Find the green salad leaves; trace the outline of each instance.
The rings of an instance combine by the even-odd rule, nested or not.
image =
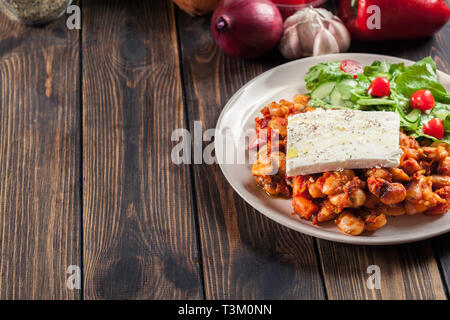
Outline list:
[[[341,60],[317,64],[311,68],[305,78],[306,88],[311,91],[310,105],[315,107],[328,108],[353,109],[372,111],[391,111],[396,112],[400,115],[402,128],[410,135],[417,138],[427,138],[437,141],[436,139],[423,133],[422,128],[430,119],[438,118],[444,121],[445,134],[441,141],[450,143],[450,95],[439,81],[436,71],[436,65],[431,58],[427,57],[410,66],[406,66],[402,63],[398,64],[391,64],[385,61],[374,61],[371,66],[366,66],[363,73],[358,75],[356,79],[351,75],[340,69]],[[417,90],[427,89],[431,91],[436,101],[435,107],[429,111],[425,112],[410,107],[410,98]],[[366,92],[373,79],[378,77],[384,77],[390,80],[391,92],[390,97],[376,98]]]

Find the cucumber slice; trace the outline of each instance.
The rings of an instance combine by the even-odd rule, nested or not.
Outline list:
[[[338,87],[335,87],[332,91],[330,95],[330,104],[331,104],[337,107],[344,106],[344,102],[341,94],[339,89],[338,91]]]
[[[404,117],[405,120],[410,123],[417,123],[419,120],[421,113],[419,109],[414,109],[406,115]]]
[[[315,89],[311,94],[311,98],[316,99],[323,100],[326,98],[327,101],[328,99],[328,98],[331,92],[332,92],[336,85],[336,82],[327,82],[325,83],[324,83]]]
[[[357,86],[358,82],[352,79],[346,79],[337,84],[336,88],[338,89],[341,95],[343,100],[349,100],[351,97],[351,91]]]

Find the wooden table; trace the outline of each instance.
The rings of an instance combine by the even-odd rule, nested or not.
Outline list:
[[[176,165],[171,162],[170,154],[174,144],[170,136],[175,128],[194,130],[194,121],[201,121],[204,129],[213,128],[226,101],[245,83],[266,70],[284,62],[276,53],[251,62],[228,57],[215,47],[209,31],[209,17],[194,18],[180,11],[167,0],[138,1],[98,0],[80,2],[83,17],[81,30],[67,30],[64,18],[41,28],[29,28],[0,17],[0,299],[392,299],[446,299],[450,282],[450,234],[427,241],[406,245],[373,247],[344,245],[316,239],[290,230],[269,220],[246,204],[227,183],[218,166],[204,165]],[[449,72],[450,28],[450,24],[433,38],[418,41],[352,45],[351,51],[387,54],[416,60],[431,54],[441,70]],[[381,290],[370,290],[366,285],[368,265],[378,265],[381,269]],[[79,266],[82,276],[81,288],[71,290],[66,286],[67,268],[72,265]]]

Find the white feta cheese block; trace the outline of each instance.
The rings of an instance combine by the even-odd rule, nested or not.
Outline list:
[[[395,167],[399,165],[402,152],[399,146],[400,119],[398,114],[393,112],[384,112],[348,110],[325,110],[319,109],[314,111],[294,115],[288,118],[287,137],[287,148],[286,167],[288,176],[295,176],[347,169],[355,169],[379,167]]]

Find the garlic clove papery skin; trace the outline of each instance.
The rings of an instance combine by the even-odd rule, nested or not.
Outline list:
[[[283,27],[286,31],[293,26],[297,25],[299,23],[304,21],[304,16],[297,13],[287,18],[284,22]]]
[[[343,24],[341,21],[331,20],[329,23],[328,29],[334,36],[339,47],[339,52],[344,52],[348,50],[350,46],[351,42],[351,38],[350,34],[348,30]]]
[[[326,29],[323,29],[319,31],[319,32],[316,36],[314,43],[313,56],[315,56],[334,53],[339,53],[339,46],[334,36],[331,32]]]
[[[294,25],[284,33],[280,43],[283,43],[282,47],[280,44],[279,48],[279,49],[283,56],[288,59],[294,59],[300,56],[302,56],[303,53],[301,45],[301,42],[298,41],[299,37],[296,26]]]
[[[313,56],[314,44],[316,36],[321,29],[320,25],[316,23],[304,22],[296,26],[297,32],[299,37],[297,41],[300,42],[303,49],[302,56]]]

